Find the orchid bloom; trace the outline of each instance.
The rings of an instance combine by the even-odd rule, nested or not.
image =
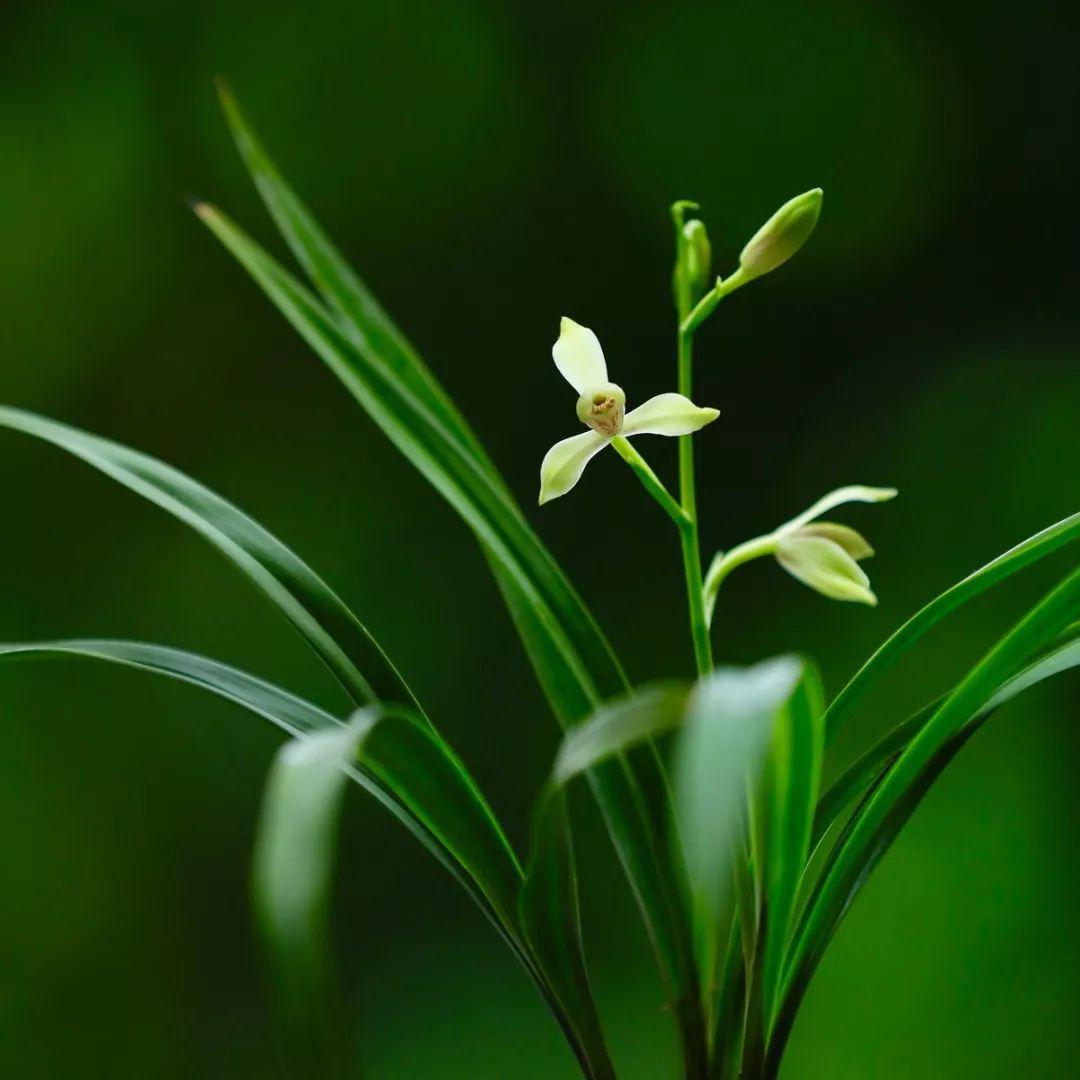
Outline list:
[[[598,339],[591,330],[563,316],[559,336],[551,351],[557,368],[578,394],[577,416],[590,430],[557,442],[546,454],[541,465],[540,504],[565,494],[575,486],[591,458],[616,438],[647,434],[678,436],[693,433],[718,417],[720,411],[710,408],[700,408],[679,393],[663,393],[653,397],[629,412],[625,412],[625,392],[617,385],[608,381],[607,365]]]

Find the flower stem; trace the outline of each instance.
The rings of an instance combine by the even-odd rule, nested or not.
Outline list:
[[[713,561],[705,577],[704,586],[705,609],[707,622],[711,624],[718,591],[723,580],[737,567],[756,558],[772,554],[776,546],[776,534],[768,534],[750,540],[738,545],[727,552],[718,552]]]
[[[678,439],[680,505],[688,524],[679,529],[687,590],[690,624],[698,675],[709,673],[713,666],[710,636],[705,611],[696,500],[693,436],[685,435]],[[693,204],[676,203],[672,212],[675,227],[677,270],[675,277],[676,306],[678,323],[677,336],[678,392],[688,398],[692,397],[692,344],[694,327],[687,324],[691,309],[690,279],[687,242],[683,227],[684,210]]]
[[[712,670],[713,665],[710,636],[705,609],[696,501],[696,492],[693,437],[687,434],[679,439],[680,506],[689,524],[680,530],[691,630],[698,673],[702,675]],[[679,392],[690,398],[692,389],[692,334],[680,330],[678,336]]]
[[[681,531],[689,525],[689,519],[680,505],[668,491],[647,462],[625,437],[617,436],[612,441],[611,445],[627,463],[638,477],[646,489],[672,519]]]

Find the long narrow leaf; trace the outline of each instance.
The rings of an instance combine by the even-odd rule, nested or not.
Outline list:
[[[1030,685],[1031,672],[1023,669],[1028,660],[1070,625],[1080,612],[1080,570],[1076,570],[1034,608],[957,685],[870,790],[831,855],[804,912],[789,960],[782,1013],[775,1032],[776,1045],[782,1050],[798,1003],[824,950],[855,895],[936,776],[975,729],[972,720],[1004,699],[1010,679],[1019,678],[1018,687]],[[778,1068],[777,1049],[769,1055]]]
[[[747,1041],[751,1056],[756,1055],[764,1025],[760,962],[763,939],[755,924],[760,914],[745,862],[746,793],[757,788],[777,723],[804,675],[804,663],[796,657],[782,657],[747,668],[723,668],[699,680],[690,698],[685,722],[676,744],[674,778],[678,822],[683,838],[695,915],[698,964],[704,984],[702,991],[710,1016],[727,1010],[712,1004],[725,964],[721,946],[732,941],[732,921],[737,907],[746,930],[741,946],[756,959],[747,985],[752,997],[747,1007]],[[729,1053],[730,1048],[722,1045],[724,1032],[713,1032],[713,1055]]]
[[[139,642],[98,639],[17,643],[0,643],[0,662],[70,658],[98,660],[173,678],[205,689],[269,721],[291,736],[298,737],[340,727],[341,721],[317,706],[243,671],[206,657],[170,647]],[[456,858],[385,784],[368,771],[357,769],[350,772],[351,778],[386,807],[447,868],[491,919],[505,931],[481,888]]]
[[[818,799],[824,750],[823,692],[817,672],[806,663],[799,683],[777,718],[769,751],[764,783],[767,820],[764,859],[762,995],[766,1032],[771,1025],[799,886],[808,857],[815,809]]]
[[[836,779],[818,803],[815,819],[813,847],[817,845],[845,808],[870,786],[882,771],[911,740],[924,725],[941,701],[918,711],[884,736]],[[1080,629],[1073,629],[1066,639],[1054,645],[1046,654],[1008,681],[969,723],[981,723],[990,713],[1030,687],[1080,664]]]
[[[547,787],[539,798],[535,809],[529,862],[519,901],[521,921],[534,955],[567,1017],[572,1019],[572,1028],[567,1033],[585,1075],[592,1080],[614,1080],[615,1071],[607,1049],[589,982],[582,935],[576,867],[564,793],[560,788]]]
[[[514,595],[518,613],[528,609],[532,627],[543,635],[546,662],[557,660],[562,681],[574,680],[579,700],[594,705],[627,689],[624,674],[584,605],[502,488],[445,427],[420,397],[396,378],[391,367],[366,343],[361,349],[317,299],[221,213],[203,203],[197,211],[305,339],[348,388],[391,440],[461,515],[500,570],[500,584]],[[695,1037],[686,1024],[698,1026],[697,1041],[704,1040],[696,999],[696,977],[685,912],[662,836],[642,790],[664,791],[656,758],[643,758],[638,767],[644,774],[644,785],[626,763],[613,763],[589,779],[639,903],[665,979],[673,987],[684,1038]]]
[[[251,518],[212,491],[171,466],[140,452],[69,426],[21,410],[0,406],[0,426],[39,438],[75,456],[160,507],[198,532],[240,569],[295,628],[336,677],[357,705],[381,700],[417,705],[406,684],[372,637],[346,605],[301,559]]]
[[[379,722],[365,733],[364,754],[346,769],[347,776],[375,797],[411,831],[463,887],[499,931],[531,977],[577,1054],[584,1040],[576,1031],[577,1018],[568,1016],[521,929],[517,905],[523,875],[516,858],[495,817],[462,764],[422,717],[398,706],[369,713]],[[137,642],[86,639],[82,640],[0,644],[0,661],[73,657],[101,660],[167,676],[201,687],[262,717],[299,739],[344,731],[340,721],[317,706],[260,679],[209,658],[168,647]]]
[[[862,666],[831,703],[826,712],[826,739],[831,742],[840,726],[872,684],[927,632],[955,610],[1001,581],[1050,554],[1062,546],[1080,537],[1080,513],[1076,513],[1051,526],[994,559],[938,596],[909,619],[881,645]]]
[[[442,425],[500,486],[503,482],[493,462],[459,410],[416,352],[273,164],[229,89],[219,81],[221,103],[237,145],[269,213],[297,259],[317,289],[341,317],[342,324],[357,346],[382,358],[394,374],[431,412]]]

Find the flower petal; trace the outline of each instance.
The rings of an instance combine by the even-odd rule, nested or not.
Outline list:
[[[607,365],[599,342],[593,331],[564,316],[561,320],[559,337],[552,349],[552,355],[559,372],[580,395],[595,384],[608,382]]]
[[[840,505],[852,502],[879,503],[894,498],[898,493],[896,488],[877,488],[860,485],[849,485],[835,490],[824,496],[805,511],[780,528],[784,531],[797,529],[830,510]]]
[[[819,521],[800,527],[797,531],[798,536],[818,536],[830,540],[838,545],[850,556],[857,561],[873,556],[874,550],[867,540],[859,532],[845,525],[829,522]]]
[[[541,487],[539,498],[540,505],[565,494],[575,486],[589,460],[611,440],[591,430],[560,441],[550,448],[543,460],[540,471]]]
[[[837,600],[861,602],[873,606],[877,603],[876,597],[869,587],[869,579],[852,557],[837,544],[823,537],[792,534],[782,538],[777,542],[776,557],[781,566],[798,580],[825,596]]]
[[[648,433],[672,436],[685,435],[698,430],[719,417],[719,410],[698,407],[686,397],[677,393],[664,393],[654,396],[625,415],[622,435],[627,436]]]

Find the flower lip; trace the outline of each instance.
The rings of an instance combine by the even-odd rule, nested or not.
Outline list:
[[[607,437],[619,436],[623,428],[625,412],[625,393],[616,384],[605,382],[587,387],[578,398],[576,410],[579,420],[596,432]]]

